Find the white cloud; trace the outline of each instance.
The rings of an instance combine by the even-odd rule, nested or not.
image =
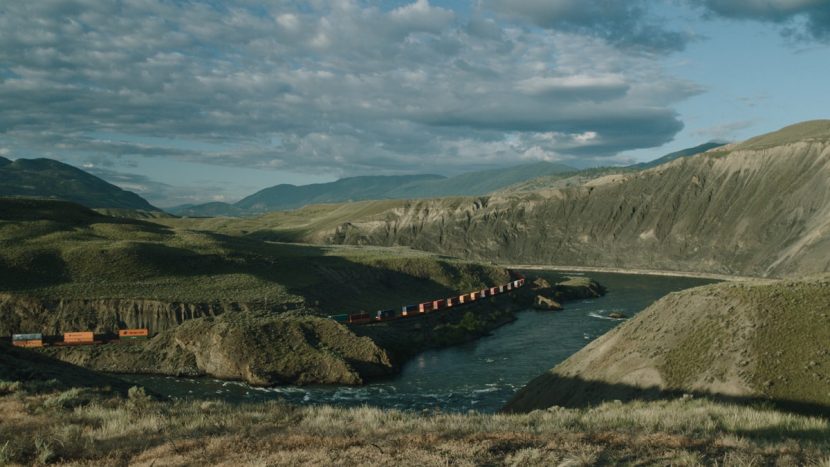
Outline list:
[[[418,0],[389,11],[351,1],[280,2],[250,9],[246,2],[213,3],[148,0],[114,6],[104,2],[72,3],[45,0],[40,2],[10,2],[0,14],[0,135],[14,147],[26,147],[32,152],[65,151],[109,157],[125,156],[166,157],[217,164],[347,174],[374,172],[450,171],[535,158],[611,156],[622,150],[658,146],[670,140],[682,127],[672,105],[700,91],[695,85],[666,74],[655,56],[627,51],[614,37],[581,30],[530,29],[475,13],[469,21],[446,9]]]

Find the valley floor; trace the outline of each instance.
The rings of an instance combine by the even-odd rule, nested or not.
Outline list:
[[[0,464],[128,465],[490,465],[830,465],[830,420],[784,413],[765,407],[733,406],[695,399],[654,402],[607,403],[592,409],[555,408],[523,415],[444,414],[437,412],[417,414],[369,408],[343,409],[326,406],[295,407],[275,402],[237,405],[213,401],[156,401],[134,388],[126,399],[91,389],[47,390],[29,388],[26,383],[0,383],[0,411],[4,414],[0,429]]]

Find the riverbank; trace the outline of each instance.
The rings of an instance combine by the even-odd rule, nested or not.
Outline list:
[[[110,345],[45,348],[43,352],[61,360],[99,371],[115,373],[194,377],[206,376],[220,379],[244,381],[254,386],[326,384],[339,385],[358,385],[395,376],[409,359],[426,350],[447,347],[473,341],[514,320],[516,311],[529,308],[535,291],[534,286],[529,285],[523,289],[417,317],[360,325],[345,325],[328,318],[306,313],[286,312],[278,314],[245,312],[225,313],[219,316],[191,319],[148,340]],[[555,286],[560,300],[599,295],[603,288],[592,281],[583,279],[578,281],[564,280]]]
[[[685,271],[656,270],[648,269],[624,268],[595,267],[577,266],[549,265],[498,265],[501,267],[518,270],[537,271],[573,272],[586,273],[603,273],[656,276],[696,278],[701,279],[708,279],[720,281],[754,281],[763,280],[766,278],[747,276],[715,274]]]

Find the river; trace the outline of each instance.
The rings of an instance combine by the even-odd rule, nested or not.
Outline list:
[[[124,378],[171,397],[219,398],[231,401],[281,399],[294,404],[330,404],[342,406],[368,405],[386,408],[421,411],[465,412],[470,410],[493,412],[499,409],[516,391],[533,378],[575,353],[592,340],[608,331],[621,322],[607,316],[614,311],[631,317],[661,297],[671,292],[714,282],[707,279],[602,273],[586,273],[608,288],[608,294],[600,298],[565,303],[565,311],[555,312],[524,311],[517,314],[517,320],[494,331],[491,335],[467,344],[440,350],[427,351],[407,362],[400,375],[393,379],[357,387],[330,386],[255,388],[244,383],[213,380],[131,375]]]

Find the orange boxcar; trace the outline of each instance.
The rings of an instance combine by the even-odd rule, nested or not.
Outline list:
[[[68,332],[64,333],[64,342],[73,343],[83,343],[90,342],[90,343],[94,341],[94,333],[90,331],[85,332]]]
[[[19,340],[13,341],[13,346],[18,347],[24,347],[28,348],[43,347],[43,342],[40,338],[36,340]]]
[[[119,337],[149,337],[149,330],[145,328],[139,329],[123,329],[118,331]]]

